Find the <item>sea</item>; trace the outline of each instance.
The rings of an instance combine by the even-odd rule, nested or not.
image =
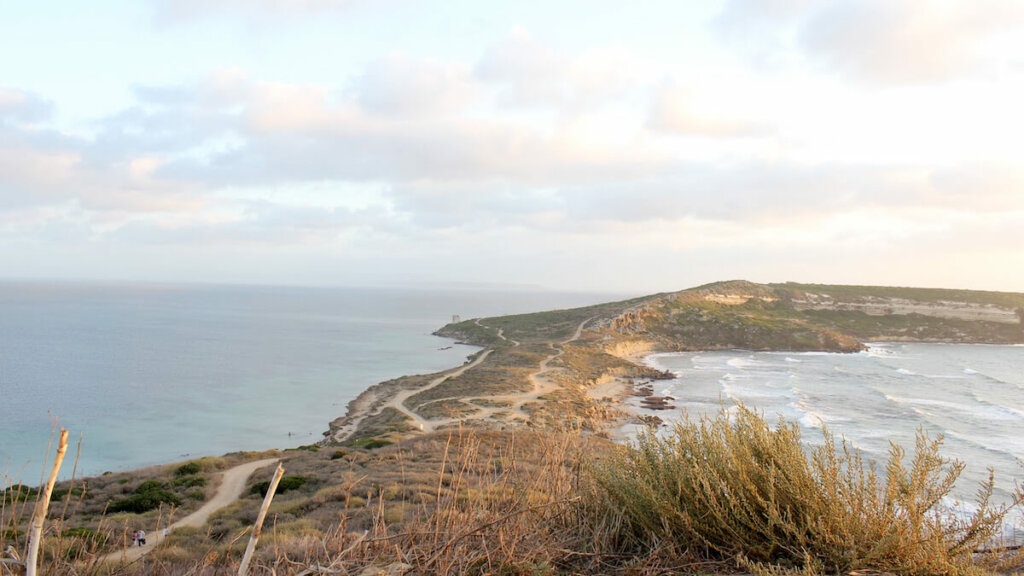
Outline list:
[[[656,354],[646,358],[647,365],[674,373],[675,379],[653,382],[654,393],[676,397],[674,410],[653,412],[668,422],[716,414],[740,404],[759,410],[771,423],[782,419],[799,424],[803,439],[810,445],[822,443],[824,428],[861,451],[866,458],[882,464],[895,444],[906,451],[905,463],[913,457],[916,436],[921,430],[932,438],[943,437],[941,455],[967,464],[947,505],[970,512],[979,483],[987,479],[989,468],[995,473],[997,502],[1008,502],[1015,485],[1024,482],[1024,346],[879,342],[860,353],[722,351]],[[1014,520],[1017,530],[1024,526],[1019,514]],[[629,400],[639,408],[639,398]]]
[[[236,451],[294,447],[319,441],[333,419],[345,414],[348,402],[373,384],[407,374],[435,372],[460,365],[477,349],[430,334],[457,316],[472,318],[581,306],[629,297],[621,294],[572,293],[513,288],[472,287],[391,289],[0,282],[0,488],[16,481],[36,485],[55,447],[48,448],[54,426],[68,428],[71,445],[61,477],[92,475]]]

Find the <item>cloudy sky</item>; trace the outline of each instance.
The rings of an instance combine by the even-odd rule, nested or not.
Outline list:
[[[381,0],[173,0],[66,2],[44,1],[0,3],[0,277],[331,285],[414,285],[473,282],[643,293],[732,278],[1024,290],[1024,3],[1014,0],[801,0],[516,2]]]

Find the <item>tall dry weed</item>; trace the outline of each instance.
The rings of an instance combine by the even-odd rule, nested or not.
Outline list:
[[[888,460],[879,471],[846,443],[826,432],[823,445],[809,450],[802,442],[798,425],[782,420],[774,428],[757,412],[741,406],[736,411],[678,423],[665,438],[650,432],[641,435],[635,448],[621,450],[608,460],[593,467],[595,516],[613,548],[636,553],[667,550],[681,558],[733,560],[746,569],[770,573],[771,567],[833,573],[870,569],[906,574],[965,574],[979,567],[974,552],[998,534],[1009,508],[1019,505],[1024,494],[1019,491],[1010,506],[993,506],[990,501],[993,488],[991,479],[980,487],[976,513],[964,519],[943,506],[964,466],[940,457],[941,438],[931,439],[920,432],[910,461],[901,447],[892,444]]]

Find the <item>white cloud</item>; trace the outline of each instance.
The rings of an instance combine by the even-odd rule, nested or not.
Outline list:
[[[596,281],[627,289],[630,273],[671,288],[683,270],[702,269],[699,281],[769,272],[796,279],[809,262],[838,275],[841,260],[870,267],[865,251],[917,251],[929,266],[958,241],[978,254],[1004,253],[1024,209],[1024,176],[1006,151],[1013,138],[1018,85],[1004,81],[998,94],[982,98],[993,84],[974,84],[955,92],[928,87],[886,88],[811,75],[806,65],[777,76],[767,70],[673,65],[672,53],[651,61],[619,46],[588,45],[557,49],[520,29],[477,52],[444,59],[411,54],[369,55],[355,74],[328,82],[280,81],[231,67],[190,82],[135,89],[135,104],[94,121],[92,137],[76,137],[44,123],[52,114],[45,100],[21,90],[0,91],[0,235],[8,242],[37,243],[56,253],[93,248],[121,255],[126,276],[147,252],[201,260],[208,278],[256,279],[270,263],[289,270],[290,262],[331,263],[371,277],[382,262],[443,276],[503,281],[542,268],[545,282],[578,287]],[[926,76],[899,69],[890,76],[852,47],[872,18],[851,18],[846,37],[812,38],[805,30],[815,15],[822,29],[839,18],[828,10],[797,3],[733,4],[747,10],[735,27],[769,21],[786,30],[784,48],[853,76],[893,82],[962,73],[910,57],[905,63]],[[877,29],[880,39],[908,25],[883,7]],[[965,36],[953,52],[971,55],[988,32]],[[887,53],[901,48],[881,40],[867,43]],[[241,252],[253,258],[248,267],[235,257]]]
[[[769,135],[774,131],[767,125],[747,118],[737,117],[734,109],[719,110],[713,101],[699,102],[694,89],[671,83],[666,84],[655,90],[649,124],[654,129],[684,135],[715,137],[752,137]]]
[[[726,40],[758,64],[778,67],[795,65],[799,61],[809,63],[820,72],[838,72],[859,81],[883,84],[922,84],[946,81],[965,76],[1001,73],[1024,55],[1020,43],[1008,39],[1019,38],[1024,28],[1024,6],[1013,0],[836,0],[816,3],[799,0],[774,0],[765,2],[732,0],[717,19]]]
[[[400,54],[393,54],[383,59],[369,63],[362,75],[353,81],[353,88],[358,104],[365,110],[386,115],[407,116],[421,116],[461,112],[475,101],[477,88],[472,81],[468,66],[440,62],[435,60],[419,59]]]
[[[1024,33],[1024,5],[1010,0],[949,0],[936,2],[912,0],[875,0],[867,2],[859,1],[833,2],[810,18],[801,32],[800,42],[806,53],[826,66],[865,80],[902,84],[937,82],[976,72],[987,64],[981,55],[987,38],[1016,30],[1014,34]],[[996,60],[1009,55],[996,55]]]
[[[154,0],[158,18],[174,21],[190,20],[203,17],[227,15],[234,17],[251,18],[271,22],[276,19],[300,16],[312,16],[344,13],[350,9],[355,0]]]
[[[46,119],[52,114],[53,104],[32,93],[0,86],[0,122],[9,121],[23,123],[34,122]]]
[[[505,37],[491,47],[476,64],[473,74],[483,83],[497,87],[498,104],[509,107],[532,107],[561,109],[568,111],[602,104],[627,94],[648,79],[652,72],[650,64],[620,45],[593,47],[576,54],[561,53],[523,29],[515,28]]]

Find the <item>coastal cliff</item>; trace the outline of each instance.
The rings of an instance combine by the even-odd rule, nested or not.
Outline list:
[[[491,351],[478,365],[447,378],[444,373],[402,379],[373,387],[353,402],[347,415],[332,422],[325,442],[392,441],[418,431],[464,425],[502,429],[521,426],[583,429],[598,432],[625,417],[609,395],[593,391],[620,379],[619,395],[628,392],[627,382],[672,377],[642,364],[642,357],[657,352],[720,350],[858,352],[874,341],[903,341],[1008,344],[1024,342],[1024,294],[941,289],[795,284],[762,284],[739,280],[713,283],[685,290],[579,308],[462,321],[444,326],[435,333]],[[422,388],[416,393],[400,391],[417,385]],[[397,393],[403,396],[400,402],[391,401]]]

